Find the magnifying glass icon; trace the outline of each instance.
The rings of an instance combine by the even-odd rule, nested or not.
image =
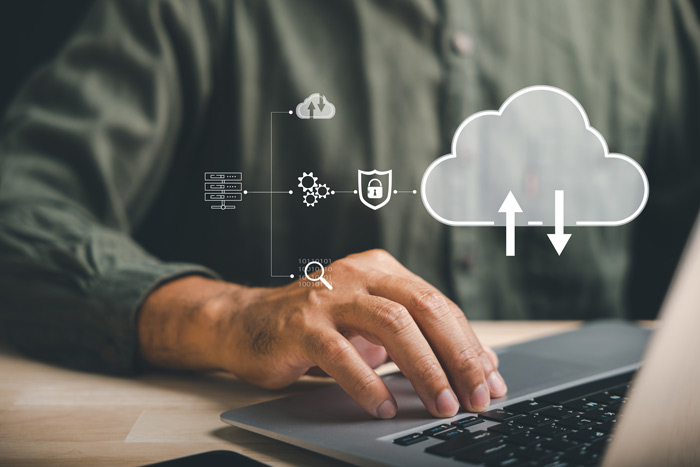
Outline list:
[[[324,277],[325,271],[324,267],[320,262],[316,261],[312,261],[307,263],[304,269],[304,273],[306,277],[309,281],[316,282],[320,280],[329,290],[333,290],[332,286]],[[317,265],[321,272],[320,276],[311,278],[308,271],[310,265]]]

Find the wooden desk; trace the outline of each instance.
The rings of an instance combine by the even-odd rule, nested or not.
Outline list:
[[[224,374],[161,373],[124,378],[76,372],[30,360],[8,349],[1,349],[0,357],[0,465],[140,465],[216,449],[235,450],[272,465],[346,465],[323,456],[227,425],[220,421],[219,415],[226,410],[276,398],[332,383],[322,378],[306,378],[281,391],[266,391],[236,380]],[[483,344],[494,346],[509,344],[575,328],[579,322],[485,322],[472,323]]]

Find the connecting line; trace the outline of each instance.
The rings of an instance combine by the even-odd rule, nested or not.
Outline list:
[[[293,190],[285,191],[250,191],[246,190],[242,193],[247,194],[293,194]]]
[[[287,193],[291,194],[291,191],[287,192],[276,192],[272,190],[273,184],[273,140],[273,114],[285,114],[292,115],[294,111],[291,110],[287,111],[274,111],[270,112],[270,189],[269,194],[278,193]],[[294,274],[286,275],[277,275],[273,274],[273,196],[270,196],[270,276],[273,278],[279,277],[280,278],[294,278]]]

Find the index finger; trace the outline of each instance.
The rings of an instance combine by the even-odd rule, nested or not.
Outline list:
[[[368,365],[350,342],[338,332],[327,330],[309,334],[304,340],[304,347],[307,358],[328,374],[366,411],[375,417],[385,419],[394,417],[397,411],[397,405],[393,396],[376,372]]]
[[[372,255],[372,261],[379,269],[388,274],[396,275],[414,282],[417,290],[424,289],[427,294],[437,296],[432,301],[445,302],[453,313],[459,325],[462,329],[471,346],[480,350],[479,354],[491,395],[495,397],[504,396],[507,392],[507,385],[498,371],[498,357],[492,349],[481,344],[468,321],[465,314],[455,303],[445,296],[436,288],[422,278],[405,267],[401,263],[388,253],[381,250],[373,250]]]
[[[371,294],[382,296],[405,306],[408,310],[434,350],[450,379],[460,401],[466,409],[477,412],[485,410],[490,403],[491,391],[488,379],[500,378],[495,371],[493,364],[469,326],[462,312],[456,312],[454,304],[432,287],[400,276],[381,273],[376,273],[368,285],[368,290]],[[505,383],[496,386],[493,397],[505,394]]]

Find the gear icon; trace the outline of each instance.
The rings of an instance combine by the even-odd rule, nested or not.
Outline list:
[[[298,177],[299,182],[298,186],[301,187],[304,192],[310,191],[313,192],[318,187],[317,182],[318,178],[313,175],[313,171],[308,173],[304,172],[303,173],[302,177]]]
[[[314,194],[319,198],[324,198],[324,199],[329,195],[330,191],[327,185],[325,184],[318,184],[315,189],[315,190]]]
[[[308,207],[313,207],[318,201],[318,196],[313,192],[308,192],[303,195],[303,200],[304,204]]]

